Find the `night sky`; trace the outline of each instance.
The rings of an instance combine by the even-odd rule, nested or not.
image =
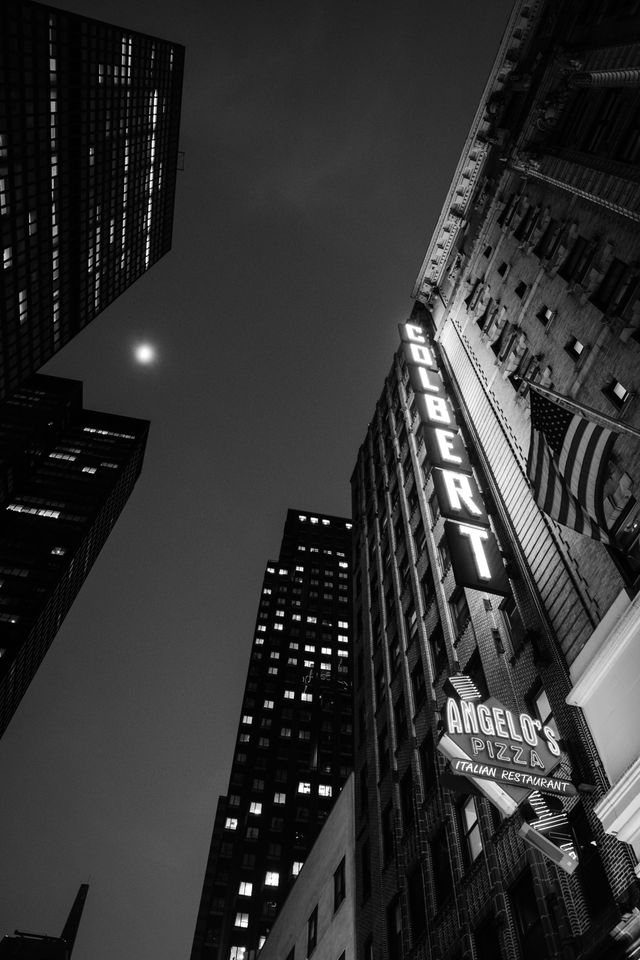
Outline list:
[[[217,796],[225,793],[264,565],[277,555],[287,507],[344,515],[350,511],[349,477],[397,343],[397,324],[410,314],[410,293],[508,16],[509,0],[379,3],[374,0],[68,0],[64,8],[182,43],[187,47],[181,135],[186,170],[179,174],[173,250],[45,367],[45,372],[84,380],[86,407],[152,419],[143,475],[0,745],[0,934],[19,929],[58,935],[80,882],[91,884],[73,960],[186,960],[189,955]],[[132,348],[143,339],[156,345],[159,360],[152,367],[135,364]]]

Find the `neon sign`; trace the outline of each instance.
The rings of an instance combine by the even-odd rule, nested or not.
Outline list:
[[[421,420],[421,428],[441,515],[445,518],[444,534],[456,581],[458,585],[506,596],[510,588],[496,539],[490,528],[490,523],[455,416],[436,363],[435,352],[422,327],[409,323],[399,325],[411,382]]]

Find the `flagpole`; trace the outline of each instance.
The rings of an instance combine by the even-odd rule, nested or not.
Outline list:
[[[589,406],[569,399],[563,395],[526,377],[517,377],[521,382],[526,384],[548,398],[567,411],[581,415],[605,427],[620,433],[626,433],[640,440],[640,430],[629,425]]]

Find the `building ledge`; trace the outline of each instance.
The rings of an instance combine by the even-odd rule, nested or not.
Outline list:
[[[638,758],[599,802],[595,807],[594,811],[602,822],[605,832],[616,836],[618,840],[631,844],[638,856],[640,852],[640,758]],[[640,877],[640,863],[635,866],[635,874]]]

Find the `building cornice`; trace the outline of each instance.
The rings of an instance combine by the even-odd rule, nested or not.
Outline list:
[[[492,122],[488,107],[491,96],[501,92],[507,78],[516,65],[524,47],[536,24],[543,0],[516,0],[468,134],[445,201],[412,292],[413,298],[417,298],[424,290],[441,284],[443,274],[456,241],[467,221],[476,186],[482,173],[491,145],[487,136]]]

